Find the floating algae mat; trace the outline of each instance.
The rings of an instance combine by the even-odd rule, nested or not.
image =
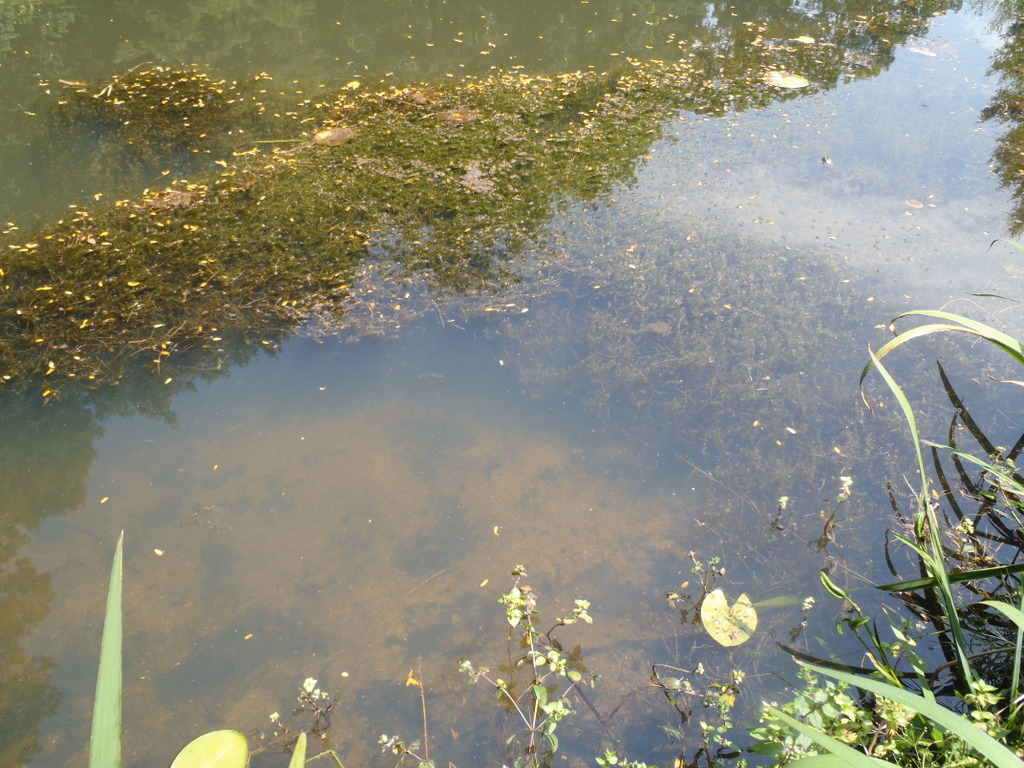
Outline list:
[[[38,388],[44,399],[59,397],[70,384],[94,388],[121,382],[131,369],[148,369],[172,389],[191,376],[211,375],[231,359],[238,341],[269,348],[312,317],[328,327],[342,326],[355,308],[363,318],[400,318],[423,308],[401,290],[414,275],[436,298],[446,294],[485,296],[516,281],[510,262],[547,236],[546,226],[563,203],[596,198],[630,179],[668,116],[685,109],[697,116],[762,106],[797,95],[763,83],[769,70],[803,71],[811,84],[801,94],[832,86],[842,78],[847,47],[893,44],[914,29],[914,23],[875,26],[854,22],[848,26],[812,29],[797,43],[769,40],[765,28],[747,24],[716,43],[696,46],[680,62],[629,62],[613,74],[590,71],[540,77],[510,71],[458,82],[402,87],[350,83],[335,96],[283,106],[265,74],[243,83],[218,80],[196,70],[155,67],[132,70],[103,85],[64,84],[48,114],[53,132],[75,128],[106,131],[121,163],[150,167],[177,154],[195,155],[221,171],[196,180],[179,179],[108,206],[73,207],[59,223],[26,239],[11,225],[0,265],[0,377],[9,391]]]

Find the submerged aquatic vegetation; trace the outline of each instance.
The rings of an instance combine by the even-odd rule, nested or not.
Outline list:
[[[333,147],[313,140],[271,149],[255,146],[239,151],[221,174],[202,183],[183,180],[107,208],[73,208],[65,219],[29,242],[9,245],[2,262],[3,342],[0,351],[3,380],[26,383],[40,375],[48,397],[71,379],[91,386],[121,380],[128,360],[140,360],[160,373],[171,371],[182,352],[203,348],[215,360],[233,333],[265,341],[266,335],[297,325],[306,315],[342,314],[356,267],[385,260],[425,274],[436,287],[461,290],[500,285],[508,276],[503,264],[537,235],[559,197],[586,187],[591,195],[627,171],[637,148],[616,146],[613,158],[594,156],[600,150],[592,119],[582,120],[575,110],[600,101],[612,84],[597,73],[579,73],[558,78],[528,78],[506,75],[436,91],[391,88],[376,92],[342,93],[319,125],[350,127],[353,140]],[[594,163],[587,174],[578,169],[581,160]]]
[[[99,156],[150,169],[185,168],[191,180],[169,170],[170,183],[108,206],[73,206],[61,222],[25,238],[12,227],[0,264],[0,378],[9,390],[36,386],[49,399],[71,382],[93,387],[120,382],[134,365],[149,368],[165,381],[221,365],[229,337],[268,346],[315,315],[322,325],[338,324],[351,306],[376,306],[376,297],[360,288],[358,269],[400,275],[418,272],[434,292],[490,290],[515,282],[509,263],[543,240],[553,213],[566,201],[591,199],[629,181],[668,117],[681,109],[699,115],[752,108],[795,96],[761,82],[768,71],[799,71],[812,83],[804,92],[832,86],[843,77],[847,51],[869,49],[887,35],[896,39],[915,31],[927,16],[920,8],[903,20],[809,22],[797,42],[774,38],[768,24],[748,24],[694,45],[677,61],[629,61],[617,72],[584,71],[537,77],[515,70],[438,84],[373,86],[355,81],[333,95],[285,104],[266,74],[240,84],[197,71],[157,66],[128,71],[105,84],[50,83],[49,132],[98,130],[109,138]],[[199,163],[174,161],[176,154],[199,158]]]

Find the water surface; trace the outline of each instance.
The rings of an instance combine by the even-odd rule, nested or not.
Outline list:
[[[419,689],[405,685],[410,669],[426,684],[432,754],[460,765],[504,760],[505,716],[456,670],[460,657],[497,667],[508,652],[500,596],[523,563],[548,615],[565,615],[576,596],[591,599],[595,624],[565,632],[604,680],[592,697],[605,713],[626,698],[611,726],[633,758],[666,761],[687,750],[658,731],[673,715],[646,682],[652,663],[707,666],[711,680],[737,666],[753,672],[751,700],[793,672],[777,646],[802,619],[796,606],[764,612],[760,634],[739,652],[720,649],[663,597],[691,578],[691,556],[724,558],[726,592],[760,599],[817,594],[819,636],[831,625],[833,608],[815,588],[818,569],[839,563],[844,578],[881,573],[877,540],[889,517],[881,481],[903,451],[901,428],[885,408],[868,417],[855,390],[866,347],[886,338],[880,326],[900,311],[929,305],[975,310],[967,293],[1002,292],[1020,276],[1010,249],[988,244],[1013,226],[1013,199],[991,171],[1001,126],[978,120],[999,86],[986,72],[999,44],[983,14],[964,10],[925,19],[918,37],[826,88],[721,117],[682,113],[665,123],[630,180],[594,202],[567,205],[553,216],[548,239],[513,265],[523,280],[510,296],[414,296],[433,310],[372,339],[298,334],[163,397],[161,376],[132,380],[114,391],[42,406],[28,396],[6,402],[2,418],[4,655],[1,754],[4,763],[46,766],[84,760],[106,579],[117,532],[126,533],[126,764],[168,763],[177,748],[202,731],[222,727],[270,734],[272,711],[288,712],[301,680],[315,676],[337,701],[330,739],[348,765],[373,764],[379,732],[415,738],[421,730]],[[519,3],[514,12],[450,3],[395,3],[392,14],[348,4],[117,7],[9,4],[0,80],[9,94],[4,218],[46,221],[68,204],[131,181],[53,172],[38,153],[31,112],[43,80],[103,78],[146,61],[202,64],[226,77],[270,72],[283,90],[326,87],[358,77],[432,80],[516,65],[537,73],[611,66],[621,57],[663,58],[750,20],[772,20],[780,39],[798,35],[802,11],[676,4]],[[569,757],[588,760],[602,747],[601,727],[580,702],[562,743]],[[855,476],[855,493],[833,542],[823,535],[821,512],[843,475]],[[959,382],[977,400],[988,393],[966,368]],[[809,630],[797,641],[819,649]],[[908,374],[931,363],[906,362]]]

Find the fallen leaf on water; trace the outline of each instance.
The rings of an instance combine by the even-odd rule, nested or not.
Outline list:
[[[791,89],[803,88],[810,84],[809,80],[799,75],[785,71],[779,70],[773,70],[765,73],[762,77],[762,81],[767,84],[772,86]]]
[[[807,44],[812,44],[816,41],[814,38],[806,35],[802,35],[792,39],[792,41]]]

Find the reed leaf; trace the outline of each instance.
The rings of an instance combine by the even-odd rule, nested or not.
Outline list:
[[[876,679],[850,674],[834,669],[807,664],[808,668],[823,675],[829,676],[898,703],[920,714],[942,729],[957,736],[977,751],[998,768],[1021,768],[1022,762],[1013,751],[980,729],[971,721],[937,703],[904,689]]]
[[[969,661],[969,648],[963,633],[945,562],[938,521],[929,499],[929,483],[921,447],[922,443],[913,409],[902,389],[882,363],[877,355],[869,348],[870,360],[891,390],[900,406],[910,431],[920,478],[920,489],[918,493],[918,514],[915,529],[921,536],[921,524],[926,522],[929,549],[899,537],[916,551],[930,576],[935,579],[937,596],[941,605],[944,620],[950,631],[957,660],[957,675],[968,687],[973,681],[973,674]],[[916,314],[928,314],[923,311],[915,311]]]
[[[966,452],[945,445],[933,443],[926,440],[924,444],[937,449],[942,450],[962,460],[975,465],[994,477],[999,481],[1000,487],[1009,492],[1024,497],[1024,486],[1017,480],[1005,471],[985,460]]]
[[[907,317],[914,316],[925,317],[948,321],[944,323],[926,324],[903,331],[879,349],[877,356],[879,360],[895,349],[915,339],[934,334],[951,333],[964,333],[987,341],[1006,353],[1018,364],[1024,366],[1024,346],[1019,340],[988,325],[957,314],[934,310],[912,310],[897,316],[892,323]],[[872,366],[869,362],[861,374],[862,382]]]
[[[89,768],[119,768],[121,763],[122,697],[122,555],[124,534],[122,530],[116,545],[108,592],[102,637],[89,750]]]
[[[951,573],[947,573],[947,579],[951,584],[978,581],[991,578],[1002,578],[1014,574],[1024,572],[1024,562],[1010,565],[995,566]],[[933,589],[938,585],[934,577],[923,577],[880,585],[873,587],[888,592],[907,592],[925,589]]]
[[[898,768],[895,764],[885,760],[868,756],[853,747],[826,734],[811,726],[796,719],[769,704],[765,708],[772,718],[778,720],[809,739],[819,746],[827,750],[833,756],[841,760],[843,765],[852,768],[879,768],[883,766]],[[815,760],[814,756],[796,762],[803,765],[806,761]]]
[[[292,756],[289,762],[288,768],[302,768],[306,761],[307,737],[305,732],[301,732],[298,737]]]

